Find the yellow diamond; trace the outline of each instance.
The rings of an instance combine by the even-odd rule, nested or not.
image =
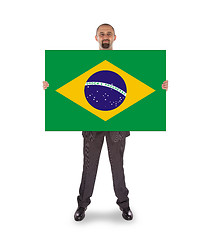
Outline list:
[[[155,90],[140,81],[116,66],[106,60],[104,61],[87,71],[58,89],[56,91],[72,101],[90,112],[105,121],[106,121],[128,108],[132,105],[144,98],[155,91]],[[112,71],[116,73],[122,77],[126,85],[127,89],[127,94],[125,99],[123,103],[118,107],[114,109],[109,111],[105,111],[99,110],[91,106],[88,102],[85,96],[84,91],[85,85],[90,76],[99,71]]]

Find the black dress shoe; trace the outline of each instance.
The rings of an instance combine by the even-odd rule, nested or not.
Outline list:
[[[79,207],[78,207],[74,215],[74,217],[75,221],[79,221],[83,220],[85,216],[85,212],[87,208]]]
[[[123,208],[125,209],[120,208],[122,212],[122,217],[126,220],[132,220],[133,218],[133,214],[129,207],[127,208]]]

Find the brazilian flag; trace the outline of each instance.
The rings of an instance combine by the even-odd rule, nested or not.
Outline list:
[[[48,131],[166,131],[166,91],[162,90],[161,85],[166,79],[166,50],[56,50],[45,50],[45,80],[49,83],[49,87],[45,90],[45,130]]]

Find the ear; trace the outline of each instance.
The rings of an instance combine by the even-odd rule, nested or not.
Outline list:
[[[116,34],[114,37],[114,42],[116,39]]]
[[[96,34],[95,37],[96,41],[98,41]]]

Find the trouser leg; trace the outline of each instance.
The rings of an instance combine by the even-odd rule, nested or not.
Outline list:
[[[84,157],[83,170],[81,182],[79,190],[79,195],[77,199],[78,201],[78,206],[82,207],[86,207],[90,204],[91,200],[90,199],[92,195],[94,187],[97,172],[99,161],[101,151],[104,139],[104,137],[103,132],[99,132],[96,136],[94,140],[95,141],[91,141],[87,138],[84,138],[84,144],[83,151]]]
[[[119,208],[125,208],[129,207],[129,201],[128,194],[129,192],[127,188],[126,188],[124,171],[123,164],[123,157],[125,146],[125,138],[117,142],[113,142],[109,134],[108,135],[107,133],[106,138],[108,149],[109,158],[111,166],[113,181],[113,185],[116,197],[118,198],[116,203],[121,207]]]

